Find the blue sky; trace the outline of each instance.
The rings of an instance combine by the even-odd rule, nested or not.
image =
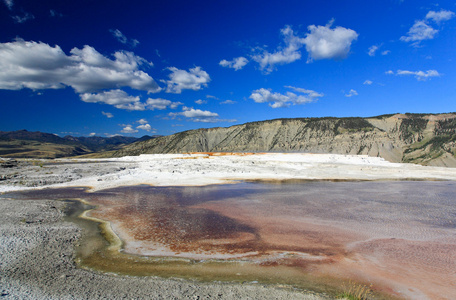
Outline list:
[[[58,0],[40,1],[0,0],[0,131],[7,131],[23,129],[79,136],[109,136],[118,134],[138,137],[147,134],[167,135],[184,130],[232,125],[275,118],[372,116],[393,113],[436,113],[456,111],[456,5],[454,1],[415,1],[410,0],[362,1],[236,1],[112,1],[96,0],[64,1]]]

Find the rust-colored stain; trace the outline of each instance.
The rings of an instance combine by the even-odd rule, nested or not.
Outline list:
[[[26,193],[31,198],[83,198],[99,207],[90,214],[95,217],[110,221],[116,234],[125,242],[125,251],[135,254],[162,255],[202,258],[242,259],[270,269],[281,266],[299,269],[316,276],[330,276],[372,283],[376,290],[400,297],[411,298],[449,299],[456,298],[456,223],[453,218],[456,214],[455,183],[441,182],[314,182],[305,181],[280,184],[250,183],[201,187],[126,187],[86,194],[82,189],[55,190],[53,196],[50,191],[35,191]]]

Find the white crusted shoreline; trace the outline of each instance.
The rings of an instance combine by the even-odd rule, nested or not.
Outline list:
[[[390,163],[381,158],[364,156],[328,154],[283,154],[279,153],[253,154],[236,153],[230,154],[198,154],[152,154],[119,158],[101,159],[74,159],[34,160],[32,165],[31,160],[22,160],[23,167],[3,169],[4,177],[0,184],[0,192],[43,187],[64,187],[85,186],[90,187],[93,191],[116,187],[143,184],[159,186],[186,185],[203,185],[227,183],[240,180],[282,180],[293,179],[318,180],[456,180],[456,168],[433,167],[410,164]]]
[[[159,186],[203,185],[227,183],[242,180],[438,180],[456,180],[456,169],[392,163],[376,157],[327,154],[233,154],[179,154],[145,155],[108,159],[85,159],[19,160],[15,166],[1,169],[0,193],[17,190],[85,186],[94,191],[123,186],[143,184]],[[203,283],[180,280],[112,275],[79,269],[74,264],[74,244],[80,236],[80,230],[76,225],[63,221],[63,202],[44,200],[23,201],[3,198],[0,202],[0,290],[4,299],[91,299],[112,298],[196,299],[203,297],[222,299],[327,299],[326,295],[307,294],[277,289],[254,284]]]

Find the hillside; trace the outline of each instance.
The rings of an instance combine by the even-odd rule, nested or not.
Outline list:
[[[280,119],[249,123],[223,128],[200,129],[182,132],[169,136],[134,143],[112,153],[115,157],[144,154],[161,153],[208,152],[298,152],[352,154],[360,154],[381,157],[392,162],[408,162],[429,165],[456,167],[456,114],[401,114],[389,115],[367,118],[314,118]]]
[[[107,138],[103,137],[80,137],[66,136],[63,138],[54,134],[39,132],[30,132],[26,130],[21,130],[17,131],[5,132],[0,131],[0,157],[23,158],[53,158],[85,155],[101,151],[108,151],[117,150],[123,146],[137,141],[141,141],[153,138],[149,136],[145,136],[139,139],[134,137],[115,136]]]

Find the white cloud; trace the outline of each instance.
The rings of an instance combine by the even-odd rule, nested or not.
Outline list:
[[[174,67],[167,68],[172,72],[169,76],[170,80],[165,81],[163,80],[161,81],[167,84],[167,92],[172,93],[176,93],[180,94],[184,89],[196,90],[195,91],[199,90],[203,87],[207,87],[208,83],[211,79],[207,72],[206,72],[197,66],[197,67],[189,69],[189,71],[181,70]]]
[[[195,122],[214,123],[224,121],[224,120],[218,119],[219,115],[216,113],[205,110],[207,111],[205,111],[188,107],[183,107],[183,111],[182,112],[174,113],[169,113],[169,117],[170,116],[174,118],[180,116],[182,116],[188,118],[192,121]]]
[[[132,110],[137,110],[141,111],[146,109],[144,103],[141,103],[139,96],[134,97],[129,95],[125,92],[117,89],[95,94],[87,93],[81,94],[80,97],[84,102],[93,103],[103,103],[107,104],[112,105],[119,109]]]
[[[212,117],[216,117],[220,116],[216,113],[208,111],[204,111],[199,109],[196,109],[188,107],[183,107],[183,111],[178,113],[170,113],[169,115],[173,117],[176,116],[183,116],[189,118],[202,118]]]
[[[195,118],[191,120],[194,122],[212,123],[226,122],[231,123],[238,121],[235,119],[228,119],[210,118]]]
[[[12,10],[14,4],[13,0],[3,0],[4,4],[8,7],[9,10]]]
[[[439,24],[440,22],[450,20],[455,14],[454,12],[445,10],[442,10],[438,12],[433,11],[429,11],[426,16],[426,19],[430,19]]]
[[[420,20],[416,20],[414,24],[409,30],[406,36],[402,36],[399,40],[406,42],[415,42],[411,45],[418,46],[420,42],[424,40],[433,39],[434,37],[438,32],[439,31],[435,29],[430,26],[424,21]]]
[[[196,100],[195,103],[200,105],[205,104],[208,102],[205,100],[198,99],[200,100]]]
[[[389,70],[384,73],[390,75],[393,74],[395,73],[391,70]]]
[[[373,82],[370,80],[365,80],[363,84],[366,85],[371,85]]]
[[[60,13],[55,10],[51,9],[50,12],[50,16],[53,17],[63,17],[63,14]]]
[[[235,104],[236,102],[237,101],[230,100],[226,100],[219,103],[222,104]]]
[[[144,119],[141,119],[135,122],[142,124],[140,125],[144,125],[148,123],[148,121]]]
[[[356,90],[352,89],[349,91],[350,92],[344,95],[347,97],[357,96],[358,94]]]
[[[304,41],[307,50],[309,54],[308,62],[321,59],[342,59],[348,56],[352,42],[357,39],[358,35],[354,30],[349,29],[339,26],[333,29],[329,28],[332,26],[332,21],[325,26],[318,26],[312,25],[308,26],[310,33],[308,33]]]
[[[206,95],[206,98],[211,99],[219,100],[218,99],[218,98],[212,95]]]
[[[164,110],[168,108],[174,109],[178,106],[184,104],[180,102],[172,102],[172,101],[160,98],[154,99],[149,98],[146,102],[147,106],[147,109],[152,110]]]
[[[402,36],[399,40],[406,42],[413,42],[412,45],[416,47],[420,46],[421,41],[426,40],[433,39],[439,31],[436,29],[430,26],[428,22],[429,20],[433,21],[438,25],[443,21],[449,20],[454,17],[454,12],[445,10],[438,11],[440,12],[433,11],[429,11],[426,16],[424,20],[416,20],[413,26],[409,30],[406,36]]]
[[[369,48],[368,55],[371,56],[375,56],[375,52],[379,49],[379,47],[375,45],[374,45],[370,47]]]
[[[324,96],[323,94],[310,90],[290,86],[286,86],[286,87],[304,95],[298,95],[294,93],[290,92],[286,92],[286,94],[274,93],[270,91],[272,90],[262,88],[253,91],[249,98],[253,100],[257,103],[265,103],[269,102],[269,106],[273,108],[288,107],[291,105],[296,105],[308,103],[313,102]]]
[[[161,89],[152,77],[138,68],[143,65],[151,65],[151,63],[131,52],[120,51],[113,54],[114,60],[107,58],[91,47],[86,45],[82,49],[74,48],[70,51],[71,55],[66,55],[58,45],[52,47],[46,43],[38,42],[28,42],[20,40],[8,43],[0,43],[0,85],[0,89],[17,90],[28,88],[35,90],[40,89],[58,89],[69,86],[79,93],[84,93],[107,89],[124,87],[151,92],[157,92]]]
[[[17,15],[15,16],[11,16],[13,20],[17,23],[23,23],[29,20],[31,20],[35,18],[33,14],[27,12],[23,12],[25,13],[21,16]]]
[[[235,58],[231,61],[223,60],[219,62],[219,66],[220,65],[224,67],[227,67],[235,69],[237,72],[237,70],[241,70],[249,61],[244,57],[238,57],[236,58]]]
[[[151,128],[150,124],[143,124],[138,126],[135,128],[147,131],[151,131],[152,130],[152,126]]]
[[[131,47],[136,47],[139,43],[139,41],[135,39],[131,39],[129,40],[120,30],[116,29],[111,29],[109,30],[112,34],[119,42],[123,44],[133,46]]]
[[[290,26],[287,26],[280,30],[285,43],[285,48],[279,48],[276,52],[272,53],[265,50],[260,54],[254,55],[253,54],[252,59],[258,63],[260,67],[260,69],[266,73],[270,73],[274,70],[276,65],[279,65],[291,63],[297,60],[301,59],[301,54],[299,50],[304,44],[304,39],[296,36]]]
[[[440,77],[441,75],[436,70],[420,71],[413,71],[401,70],[397,70],[396,76],[397,75],[406,75],[404,76],[410,75],[414,75],[416,79],[420,81],[424,81],[430,78],[435,77]]]
[[[96,135],[96,134],[97,133],[93,132],[88,135],[91,137],[92,137]]]
[[[137,130],[132,128],[132,125],[125,125],[125,126],[121,131],[122,133],[126,133],[130,134],[132,133],[136,133],[139,131]]]
[[[285,87],[293,90],[299,93],[307,94],[308,96],[308,97],[312,98],[312,101],[324,96],[324,94],[316,92],[315,91],[302,88],[299,88],[291,86],[285,86]]]
[[[216,113],[208,111],[205,111],[188,107],[183,107],[183,111],[182,112],[174,113],[169,113],[169,116],[173,118],[180,116],[182,116],[190,119],[191,121],[196,122],[210,123],[225,122],[235,122],[238,120],[232,119],[218,119],[219,115]],[[181,125],[177,125],[175,126],[179,126]]]
[[[111,113],[102,111],[102,114],[108,118],[113,118],[113,114]]]
[[[169,100],[159,98],[155,99],[148,98],[145,103],[141,102],[139,96],[134,97],[127,94],[125,91],[117,89],[94,94],[86,93],[80,95],[81,100],[85,102],[92,103],[103,103],[107,104],[112,105],[119,109],[142,111],[146,110],[163,110],[169,108],[174,109],[184,104],[180,102],[173,102]],[[141,118],[142,122],[148,122]],[[105,113],[102,114],[106,115]]]
[[[382,56],[387,55],[392,52],[390,50],[386,50],[382,52],[381,51],[381,55],[384,55]]]

